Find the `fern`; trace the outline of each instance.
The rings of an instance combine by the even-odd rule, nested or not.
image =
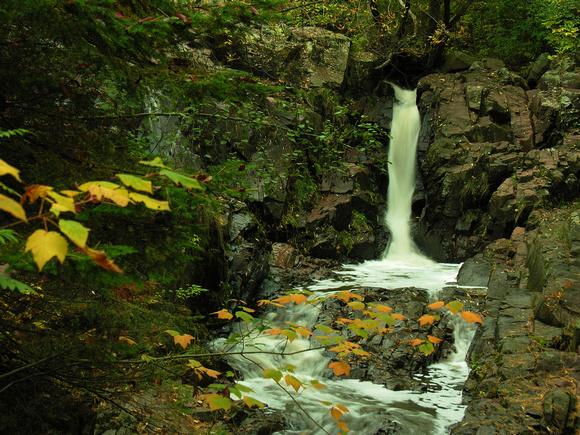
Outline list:
[[[14,231],[9,229],[0,229],[0,244],[5,244],[9,242],[16,242],[18,241],[17,237],[18,235],[19,234]]]
[[[23,135],[29,133],[30,133],[30,131],[25,129],[12,129],[14,130],[1,131],[0,129],[0,138],[8,138],[14,136]]]
[[[0,288],[13,290],[17,290],[24,294],[38,294],[31,287],[26,284],[14,279],[10,278],[5,275],[0,275]]]

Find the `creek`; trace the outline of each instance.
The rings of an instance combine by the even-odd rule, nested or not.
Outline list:
[[[393,391],[374,383],[332,376],[328,367],[332,353],[319,348],[319,343],[311,338],[300,337],[291,342],[281,335],[273,336],[255,331],[236,344],[226,344],[225,338],[214,342],[216,348],[239,352],[260,349],[264,352],[232,356],[229,363],[243,374],[242,383],[256,392],[252,395],[267,404],[269,408],[281,411],[286,419],[286,429],[283,434],[333,434],[341,433],[329,409],[338,405],[348,408],[340,419],[354,434],[369,435],[379,433],[418,434],[446,434],[449,430],[449,426],[461,420],[464,412],[461,390],[469,372],[465,357],[475,329],[464,321],[452,321],[455,351],[445,361],[429,366],[428,372],[414,375],[421,385],[421,391],[400,390]],[[420,254],[414,246],[411,235],[411,205],[415,182],[416,145],[420,126],[420,118],[415,102],[417,92],[400,89],[394,85],[397,102],[394,107],[389,152],[389,188],[387,196],[388,209],[385,220],[391,232],[390,243],[382,259],[347,267],[338,273],[338,278],[316,282],[301,289],[313,293],[314,297],[346,290],[356,293],[356,289],[374,287],[384,291],[412,287],[426,289],[434,300],[444,287],[457,286],[455,279],[461,265],[436,263]],[[267,320],[272,328],[287,328],[290,321],[312,330],[322,312],[315,305],[303,304],[279,309],[267,315]],[[296,392],[281,381],[279,386],[271,379],[264,379],[263,372],[270,368],[290,373],[308,387]],[[245,325],[241,322],[236,333],[246,335]],[[313,388],[311,381],[320,381],[326,388]]]

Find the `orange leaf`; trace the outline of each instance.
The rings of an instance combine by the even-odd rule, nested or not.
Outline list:
[[[410,343],[413,346],[417,346],[421,344],[422,342],[423,344],[423,340],[416,338],[418,339],[411,340]]]
[[[325,385],[320,383],[318,380],[315,379],[310,381],[311,385],[316,389],[321,389],[326,387]]]
[[[482,324],[482,316],[468,311],[462,311],[461,314],[462,318],[468,322],[469,323],[477,322],[478,323]]]
[[[435,319],[435,317],[431,315],[426,314],[422,316],[418,319],[418,321],[422,327],[423,326],[427,324],[433,324]]]
[[[123,341],[127,343],[132,346],[137,344],[136,342],[131,339],[127,338],[129,337],[120,336],[119,339],[119,341]]]
[[[338,409],[339,408],[333,407],[331,409],[331,415],[334,419],[338,421],[342,416],[343,414],[343,412]]]
[[[303,386],[302,382],[301,382],[296,378],[293,376],[289,374],[287,374],[284,378],[285,381],[287,385],[292,387],[297,393],[302,385]]]
[[[394,313],[390,315],[392,316],[391,317],[397,320],[405,320],[406,318],[406,317],[400,314]]]
[[[437,309],[442,307],[446,304],[445,303],[444,301],[438,301],[440,302],[436,302],[429,305],[427,307],[431,309]]]
[[[434,336],[428,335],[427,336],[428,340],[432,343],[434,344],[438,344],[438,343],[442,342],[442,339],[440,339]]]
[[[336,423],[339,428],[343,431],[346,432],[350,431],[349,427],[348,429],[345,422],[337,421]]]
[[[360,300],[364,299],[361,297],[363,296],[357,295],[349,291],[339,291],[335,296],[339,299],[343,300],[344,302],[348,302],[351,298],[355,298]]]
[[[311,335],[313,335],[313,333],[307,328],[302,326],[298,326],[300,327],[296,328],[296,332],[305,338],[306,338]]]
[[[174,336],[174,340],[175,344],[180,344],[183,348],[184,349],[189,345],[191,341],[194,337],[188,334],[183,334],[185,335],[178,335]]]
[[[227,309],[223,309],[221,310],[210,314],[217,314],[219,319],[224,319],[229,320],[233,318],[233,315],[226,310]]]
[[[384,313],[388,313],[393,310],[389,307],[384,305],[376,305],[375,308],[378,311]]]
[[[341,410],[341,411],[347,413],[345,412],[349,412],[348,407],[347,409],[344,405],[338,404],[337,403],[336,407]]]
[[[275,302],[277,302],[281,304],[287,304],[293,301],[292,300],[290,296],[291,295],[285,295],[273,300]]]
[[[344,362],[340,362],[336,361],[338,362],[333,362],[329,364],[328,368],[332,369],[334,372],[336,376],[340,376],[344,374],[344,375],[348,376],[350,372],[350,365]]]
[[[307,297],[306,296],[302,294],[296,293],[297,294],[293,294],[290,296],[290,300],[294,302],[298,305],[301,305],[302,303],[306,303],[307,299]]]
[[[118,273],[124,273],[114,262],[107,257],[105,251],[100,251],[94,250],[86,246],[82,248],[85,253],[94,261],[102,267],[108,270]]]
[[[39,185],[32,185],[27,187],[24,194],[22,195],[20,203],[23,204],[27,197],[32,205],[39,197],[45,198],[48,194],[53,188],[49,186]]]
[[[194,369],[196,370],[194,371],[204,373],[209,376],[213,378],[217,378],[221,373],[221,372],[211,369],[206,368],[206,367],[201,366]]]
[[[353,323],[354,321],[355,320],[344,318],[339,318],[338,320],[337,318],[337,323],[339,322],[343,324],[346,323]]]
[[[279,335],[282,333],[282,329],[280,328],[274,328],[266,331],[264,331],[264,334],[268,334],[274,336]]]

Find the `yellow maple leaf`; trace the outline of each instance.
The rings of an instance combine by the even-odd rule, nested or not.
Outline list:
[[[60,205],[60,211],[68,211],[76,214],[76,209],[74,199],[70,197],[62,195],[58,193],[53,191],[49,191],[48,196],[54,200],[56,204]]]
[[[62,232],[74,243],[78,246],[82,248],[86,246],[86,244],[90,230],[85,227],[77,221],[72,221],[63,219],[59,219],[59,227]]]
[[[289,374],[287,374],[284,378],[285,381],[287,385],[292,387],[297,393],[302,385],[303,386],[302,382],[301,382],[295,377]]]
[[[52,231],[47,231],[42,229],[38,229],[28,238],[25,249],[25,252],[31,251],[35,262],[40,270],[42,270],[44,266],[52,257],[56,256],[61,263],[65,260],[68,249],[68,244],[65,238],[60,233]]]
[[[260,401],[256,399],[249,396],[243,396],[243,399],[244,403],[249,407],[247,408],[252,408],[252,406],[257,406],[261,409],[265,408],[264,407],[264,404]]]
[[[124,207],[128,205],[130,201],[128,190],[114,183],[103,181],[96,182],[88,182],[78,187],[81,192],[87,192],[100,201],[104,199],[107,199],[122,207]]]
[[[290,299],[293,301],[298,305],[302,305],[301,304],[306,302],[307,301],[307,297],[305,295],[298,293],[290,295]]]
[[[0,176],[8,174],[11,175],[19,181],[22,182],[22,181],[19,176],[19,170],[5,162],[4,160],[0,159]]]
[[[169,201],[163,201],[154,199],[148,196],[133,192],[129,192],[129,198],[134,201],[143,203],[147,208],[154,210],[163,210],[170,211]]]
[[[119,178],[123,184],[136,190],[143,191],[149,193],[153,193],[152,186],[152,182],[136,176],[128,174],[124,174],[120,173],[121,174],[116,174]]]
[[[177,344],[181,345],[184,350],[190,343],[194,338],[194,337],[188,334],[183,334],[185,335],[176,335],[174,336],[174,340],[175,344]]]
[[[16,201],[4,195],[0,194],[0,210],[3,210],[11,214],[15,217],[24,221],[27,222],[27,218],[24,210],[22,206]]]

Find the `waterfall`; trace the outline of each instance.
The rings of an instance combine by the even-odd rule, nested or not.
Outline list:
[[[396,102],[393,108],[393,113],[388,157],[389,165],[389,182],[387,196],[387,210],[385,222],[391,233],[391,237],[389,245],[383,256],[384,259],[410,265],[419,265],[432,262],[417,252],[411,236],[411,207],[415,184],[416,151],[420,127],[420,117],[416,102],[416,90],[405,90],[391,83],[395,91]]]
[[[447,361],[430,366],[429,372],[420,375],[424,391],[390,391],[382,386],[353,379],[328,379],[329,353],[320,349],[313,349],[320,344],[311,338],[299,337],[291,342],[281,335],[272,336],[255,330],[251,333],[244,328],[248,326],[241,322],[231,336],[246,337],[243,341],[219,339],[212,343],[216,348],[235,353],[229,356],[230,361],[242,374],[243,384],[254,390],[257,398],[285,414],[287,428],[279,434],[331,434],[337,431],[336,422],[327,407],[321,404],[340,404],[349,408],[343,419],[352,433],[370,435],[395,424],[399,435],[426,433],[437,435],[447,434],[450,426],[462,418],[465,408],[462,403],[461,390],[469,371],[465,359],[467,349],[474,333],[474,327],[460,321],[454,323],[454,339],[457,352]],[[424,288],[434,296],[447,286],[457,286],[456,278],[460,264],[438,264],[417,252],[411,237],[411,207],[415,181],[416,149],[420,126],[420,118],[416,102],[416,91],[403,90],[393,85],[397,102],[394,106],[389,153],[389,186],[387,195],[388,207],[385,220],[391,232],[390,245],[381,260],[368,261],[339,272],[340,278],[316,282],[304,288],[309,294],[322,295],[332,292],[368,287],[376,287],[384,290],[412,287]],[[320,315],[318,308],[305,304],[290,307],[268,314],[267,320],[272,328],[286,328],[289,323],[312,330]],[[263,372],[271,367],[300,378],[307,388],[295,393],[290,387],[283,393],[278,384],[264,378]],[[310,381],[322,379],[326,388],[320,389],[309,386]],[[245,349],[261,349],[263,353],[243,354]]]

